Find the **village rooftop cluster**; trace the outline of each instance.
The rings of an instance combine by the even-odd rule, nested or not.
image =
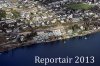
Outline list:
[[[64,39],[73,37],[77,36],[81,36],[86,35],[93,32],[98,31],[100,28],[100,1],[98,0],[66,0],[50,2],[45,0],[39,0],[41,1],[33,0],[0,0],[0,44],[0,50],[6,50],[18,47],[23,46],[27,44],[31,44],[43,42],[47,42]]]

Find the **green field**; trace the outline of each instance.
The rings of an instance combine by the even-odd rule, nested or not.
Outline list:
[[[67,8],[76,9],[76,10],[81,9],[89,10],[90,9],[94,6],[92,5],[81,3],[75,4],[77,3],[70,3],[72,4],[68,4],[67,7]]]

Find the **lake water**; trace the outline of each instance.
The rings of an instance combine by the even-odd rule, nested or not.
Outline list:
[[[91,64],[85,64],[87,63],[80,64],[82,63],[78,64],[73,64],[75,63],[67,64],[48,64],[48,66],[100,66],[100,33],[98,32],[99,33],[92,34],[87,36],[81,37],[72,38],[68,40],[62,41],[58,41],[46,43],[42,43],[26,47],[23,47],[19,48],[0,54],[0,66],[44,66],[44,64],[35,64],[34,62],[34,58],[35,56],[39,56],[44,58],[48,57],[46,58],[65,57],[67,56],[75,58],[73,57],[78,56],[85,56],[83,57],[90,56],[94,56],[95,58],[95,63]],[[87,37],[87,39],[84,38]]]

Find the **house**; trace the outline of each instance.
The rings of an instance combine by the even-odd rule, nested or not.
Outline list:
[[[68,30],[67,33],[68,35],[72,35],[73,31],[72,29]]]
[[[37,35],[43,35],[44,33],[44,31],[41,31],[37,32]]]
[[[7,29],[6,31],[7,33],[11,33],[13,31],[11,29]]]
[[[30,17],[30,13],[28,12],[22,11],[21,13],[21,17],[24,18],[25,18],[29,19]]]
[[[73,17],[72,22],[79,22],[80,20],[80,18],[74,18]]]
[[[53,34],[56,36],[61,36],[62,34],[60,30],[61,29],[55,29],[57,30],[53,30]]]
[[[82,30],[86,29],[82,26],[80,26],[80,29]]]

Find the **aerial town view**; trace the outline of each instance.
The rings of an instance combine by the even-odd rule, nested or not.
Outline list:
[[[0,0],[0,50],[1,52],[4,51],[14,48],[26,45],[28,44],[26,43],[31,44],[43,42],[55,41],[56,40],[66,39],[77,36],[81,36],[89,34],[100,30],[100,12],[100,5],[99,1],[93,0],[66,0],[51,2],[44,0],[37,1],[33,0]]]
[[[25,46],[30,46],[35,44],[46,43],[62,40],[68,40],[75,37],[80,37],[92,34],[99,32],[100,32],[100,0],[0,0],[0,52],[11,51],[11,50]],[[84,39],[88,39],[86,36]]]

